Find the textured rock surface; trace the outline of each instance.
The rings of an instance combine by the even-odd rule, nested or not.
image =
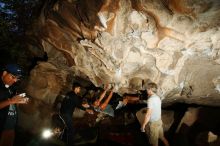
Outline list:
[[[181,122],[179,124],[178,129],[177,127],[176,131],[178,134],[180,127],[181,129],[182,124],[185,124],[190,127],[191,126],[195,123],[198,118],[199,112],[200,109],[198,108],[189,108],[185,113],[185,114],[181,120]]]
[[[81,1],[71,0],[65,0],[54,2],[47,2],[44,7],[38,21],[33,25],[34,30],[28,34],[37,38],[48,55],[48,62],[39,64],[31,73],[32,79],[28,91],[35,97],[39,99],[43,99],[49,103],[54,100],[53,98],[68,84],[67,79],[68,74],[80,76],[91,81],[96,87],[106,83],[114,83],[116,87],[115,91],[121,94],[127,92],[131,93],[144,88],[145,84],[150,80],[157,83],[160,88],[159,94],[164,98],[164,102],[169,103],[179,101],[185,101],[189,103],[193,103],[213,105],[220,105],[220,16],[220,0],[150,0],[85,0]]]

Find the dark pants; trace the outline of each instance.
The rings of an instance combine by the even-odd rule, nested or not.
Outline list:
[[[72,115],[66,114],[62,114],[62,117],[64,120],[67,128],[66,128],[64,136],[63,141],[67,143],[68,146],[73,146],[74,144],[74,135],[75,131],[73,126],[73,122]]]
[[[13,145],[15,134],[14,130],[6,130],[1,133],[0,142],[0,146],[13,146]]]

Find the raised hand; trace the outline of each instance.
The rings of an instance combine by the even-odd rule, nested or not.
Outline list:
[[[107,84],[104,86],[104,90],[108,90],[109,86],[109,84]]]

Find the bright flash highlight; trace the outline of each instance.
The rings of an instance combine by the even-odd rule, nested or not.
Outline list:
[[[116,69],[115,76],[115,80],[116,82],[120,82],[121,80],[122,73],[122,69],[121,68],[117,68],[119,69]]]
[[[49,129],[47,129],[43,131],[42,136],[42,137],[46,139],[50,138],[53,134],[51,130]]]

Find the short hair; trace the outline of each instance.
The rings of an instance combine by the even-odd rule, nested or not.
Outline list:
[[[78,87],[82,87],[81,86],[80,84],[76,82],[77,83],[73,83],[72,85],[72,89],[74,89]]]
[[[157,84],[153,82],[151,82],[147,84],[147,89],[151,89],[155,94],[157,91]]]

